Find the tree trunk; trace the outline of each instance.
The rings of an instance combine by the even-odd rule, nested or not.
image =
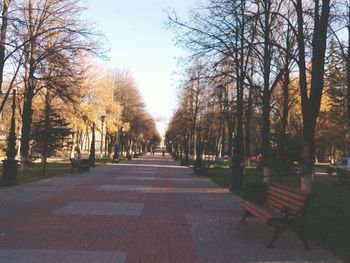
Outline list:
[[[255,88],[251,85],[249,90],[247,106],[246,115],[245,136],[245,156],[248,157],[251,155],[251,144],[250,140],[251,134],[251,120],[252,106],[253,88]]]
[[[70,158],[74,158],[74,154],[75,142],[75,133],[73,130],[72,137],[72,146],[70,150],[70,155],[69,153]]]
[[[280,158],[283,164],[283,171],[287,171],[288,169],[288,165],[286,155],[287,155],[286,142],[287,127],[288,123],[289,113],[289,96],[290,72],[289,68],[291,52],[290,41],[290,27],[289,25],[287,31],[286,44],[285,65],[283,81],[283,109],[281,123],[281,136],[280,145],[281,149],[280,154],[281,154],[281,158]],[[280,183],[282,179],[280,176]]]
[[[315,154],[314,156],[315,150],[314,136],[316,121],[316,119],[312,120],[311,117],[308,122],[306,122],[303,128],[304,133],[303,134],[303,146],[301,156],[301,162],[303,169],[303,171],[301,181],[301,190],[304,191],[308,192],[312,192],[312,181],[314,169],[314,160]]]
[[[232,151],[231,151],[233,144],[233,137],[232,139],[233,133],[233,126],[234,128],[233,124],[231,120],[232,118],[230,116],[229,112],[227,110],[227,118],[226,122],[227,120],[228,130],[228,149],[229,149],[227,154],[228,154],[229,157],[233,156],[232,155]]]
[[[31,131],[32,117],[33,112],[32,107],[32,102],[34,95],[34,87],[32,87],[31,83],[28,83],[27,88],[25,95],[23,107],[22,120],[21,141],[21,148],[20,152],[21,156],[21,164],[25,166],[29,159],[29,148]]]
[[[222,124],[221,144],[221,157],[223,158],[225,155],[225,151],[226,137],[225,139],[226,135],[226,127],[225,122],[224,113],[222,113],[223,116],[222,119],[223,126]]]
[[[43,167],[42,174],[44,177],[46,175],[47,161],[47,156],[42,156],[42,163]]]
[[[220,144],[221,140],[221,136],[219,133],[216,137],[215,144],[215,154],[216,156],[214,157],[218,158],[220,156],[221,150],[221,142]],[[219,131],[221,131],[221,126],[220,124]]]
[[[288,123],[289,105],[289,96],[290,72],[289,67],[291,55],[290,31],[290,26],[288,25],[286,41],[286,45],[285,64],[284,68],[283,87],[283,110],[281,123],[282,125],[282,134],[283,138],[285,136]],[[281,139],[284,141],[284,138]]]
[[[323,78],[324,74],[325,55],[327,39],[327,30],[329,22],[330,4],[329,0],[322,1],[321,12],[321,16],[319,13],[319,4],[316,0],[315,4],[314,29],[312,43],[312,65],[310,94],[308,97],[307,77],[306,79],[305,46],[304,23],[303,17],[304,13],[302,4],[302,0],[297,0],[296,5],[296,9],[298,26],[297,30],[298,32],[297,37],[299,53],[299,75],[303,121],[303,150],[302,154],[303,176],[301,180],[301,188],[303,191],[310,192],[312,191],[312,180],[314,164],[315,150],[314,136],[317,119],[319,114],[324,82]]]
[[[270,0],[266,0],[264,3],[265,14],[264,15],[264,45],[263,66],[263,70],[264,82],[262,104],[263,102],[263,111],[262,134],[262,140],[263,178],[263,183],[270,183],[271,179],[271,169],[270,164],[271,160],[270,151],[270,76],[271,66],[270,37],[270,4],[271,6]]]
[[[29,39],[30,37],[29,46],[25,48],[27,52],[26,57],[26,63],[29,63],[29,71],[28,78],[24,81],[27,81],[26,92],[25,90],[22,118],[21,144],[21,163],[23,168],[25,168],[28,161],[29,156],[31,131],[32,117],[33,113],[32,106],[34,96],[35,84],[35,79],[34,75],[36,62],[34,58],[36,49],[36,39],[34,36],[33,28],[32,5],[32,1],[30,0],[28,2],[29,27]],[[27,70],[27,64],[25,69]]]
[[[234,190],[241,190],[243,185],[244,160],[244,147],[243,142],[244,138],[243,133],[243,123],[242,119],[243,107],[239,105],[242,103],[240,101],[237,105],[237,129],[236,136],[234,140],[234,148],[233,155],[231,159],[232,164],[231,173],[232,171],[231,178],[231,183],[230,187],[231,191]]]
[[[245,55],[244,48],[245,42],[244,44],[245,21],[245,17],[244,13],[245,9],[245,1],[242,1],[241,8],[241,19],[240,36],[236,33],[237,40],[239,39],[239,43],[240,51],[236,51],[236,74],[237,78],[236,82],[237,88],[237,100],[236,119],[237,121],[236,132],[234,140],[234,145],[233,154],[231,160],[231,181],[230,190],[241,190],[243,186],[244,160],[244,145],[243,122],[243,100],[245,71],[244,62]]]
[[[270,183],[271,181],[270,154],[270,108],[269,91],[267,90],[266,89],[264,93],[268,93],[268,95],[265,94],[263,97],[263,113],[262,134],[262,156],[263,176],[263,182],[266,183]]]
[[[349,131],[350,129],[350,7],[349,5],[348,14],[348,23],[347,27],[348,33],[348,46],[346,58],[346,80],[347,92],[346,96],[347,100],[347,111],[348,127]]]
[[[45,101],[45,110],[44,135],[43,145],[42,152],[43,171],[43,175],[45,175],[46,171],[47,159],[49,152],[49,150],[48,143],[50,134],[49,136],[50,130],[49,132],[50,122],[50,110],[51,112],[50,105],[50,93],[48,89],[47,91]]]
[[[195,166],[199,169],[201,168],[202,164],[202,156],[203,152],[202,137],[201,130],[200,126],[197,130],[196,143],[196,159]]]
[[[7,37],[8,17],[8,11],[11,0],[5,0],[3,1],[2,2],[2,15],[1,20],[0,39],[0,94],[2,94],[3,75],[4,71],[5,61],[5,54]]]
[[[189,140],[186,134],[185,139],[185,160],[187,166],[189,162]]]

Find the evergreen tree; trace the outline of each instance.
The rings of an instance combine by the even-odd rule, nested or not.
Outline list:
[[[47,161],[48,157],[53,155],[57,150],[61,149],[66,146],[65,143],[67,140],[68,136],[72,134],[72,130],[69,127],[69,123],[63,118],[51,107],[50,102],[50,97],[49,92],[47,92],[45,104],[45,108],[41,114],[39,120],[34,123],[32,133],[32,138],[34,142],[33,147],[33,151],[40,153],[42,159],[43,167],[43,174],[45,174]]]
[[[328,94],[327,94],[330,101],[330,108],[326,111],[321,113],[320,124],[321,122],[323,127],[331,131],[322,139],[323,143],[326,143],[327,139],[331,141],[331,145],[326,148],[335,148],[339,150],[345,155],[347,151],[347,142],[345,136],[347,128],[347,109],[346,105],[347,103],[346,94],[347,90],[346,83],[346,62],[336,41],[332,38],[329,45],[329,58],[327,71],[327,75],[329,83]],[[326,121],[330,123],[327,128]]]
[[[332,100],[332,111],[337,111],[343,115],[346,110],[345,108],[346,96],[346,63],[342,56],[338,46],[333,38],[332,38],[330,42],[328,70],[329,88],[329,96]],[[342,121],[346,121],[343,118]]]

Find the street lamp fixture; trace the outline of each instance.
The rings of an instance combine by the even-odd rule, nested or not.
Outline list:
[[[85,124],[87,122],[88,118],[88,116],[84,115],[83,114],[82,118]]]
[[[105,116],[103,114],[100,118],[101,122],[103,123],[105,120]]]

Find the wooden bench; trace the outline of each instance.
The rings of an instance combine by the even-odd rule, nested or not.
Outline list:
[[[212,163],[208,163],[204,165],[203,164],[202,170],[204,171],[204,175],[207,176],[208,176],[209,170],[213,165],[214,167],[214,164]]]
[[[310,249],[307,241],[305,232],[306,216],[306,211],[309,199],[309,195],[299,190],[278,184],[272,184],[266,188],[266,194],[265,198],[261,204],[257,204],[247,200],[241,200],[241,206],[244,210],[243,218],[240,222],[244,224],[247,217],[255,217],[257,218],[267,225],[275,228],[275,232],[271,241],[267,247],[269,248],[273,248],[275,242],[280,234],[286,229],[290,229],[297,233],[304,244],[304,249]]]
[[[35,165],[36,164],[35,161],[36,160],[40,158],[40,156],[36,155],[30,155],[27,160],[23,161],[20,161],[19,164],[23,164],[27,166],[27,167],[31,167]]]
[[[194,174],[201,174],[205,176],[208,176],[209,169],[215,164],[211,163],[202,163],[201,166],[198,166],[194,165],[193,168]]]
[[[89,171],[90,168],[89,161],[88,159],[76,159],[70,158],[71,166],[71,172],[73,172],[74,168],[78,169],[79,172],[84,171]]]

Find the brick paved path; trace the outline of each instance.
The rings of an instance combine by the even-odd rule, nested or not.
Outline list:
[[[313,245],[311,251],[304,251],[301,244],[293,233],[284,233],[274,249],[266,249],[265,246],[271,238],[272,230],[254,220],[249,220],[246,225],[238,224],[242,212],[238,205],[240,200],[207,179],[194,177],[189,169],[180,166],[168,157],[164,158],[158,154],[154,156],[149,155],[141,159],[95,168],[91,172],[53,178],[0,191],[0,263],[39,263],[73,263],[77,262],[86,263],[175,263],[286,262],[340,262],[329,254]]]

